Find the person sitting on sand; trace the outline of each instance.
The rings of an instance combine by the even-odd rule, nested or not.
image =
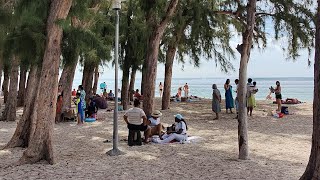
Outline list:
[[[212,111],[216,113],[216,118],[215,118],[216,120],[219,119],[219,114],[221,111],[221,105],[220,107],[221,100],[221,96],[220,92],[217,88],[217,86],[218,85],[214,84],[212,86],[213,91],[212,96]]]
[[[175,140],[180,142],[181,141],[186,141],[187,139],[187,130],[188,128],[186,123],[182,115],[181,114],[177,114],[173,117],[175,117],[175,123],[176,123],[173,130],[167,131],[167,133],[163,135],[160,139],[155,140],[156,143],[161,143],[159,144],[168,143],[172,141]]]
[[[136,100],[134,99],[143,100],[143,96],[139,93],[139,89],[136,89],[135,93],[134,94],[134,98],[132,99]]]
[[[134,107],[127,110],[123,117],[124,117],[124,121],[125,121],[129,130],[135,130],[146,131],[148,127],[147,124],[147,118],[144,111],[140,108],[140,101],[137,99],[135,99],[134,102]],[[149,141],[148,140],[148,138],[145,133],[145,142]]]
[[[189,95],[189,87],[187,83],[186,83],[183,88],[185,96],[186,97],[190,96]]]
[[[154,135],[159,135],[159,136],[161,135],[164,128],[162,124],[160,122],[160,118],[162,115],[162,114],[159,110],[155,110],[151,115],[151,117],[147,120],[148,128],[145,132],[145,136],[149,138],[153,136]]]
[[[175,97],[175,101],[177,102],[181,102],[181,96],[178,92]]]
[[[110,92],[108,94],[108,99],[110,100],[114,100],[115,98],[115,96],[113,92],[112,91],[111,89]]]
[[[95,118],[95,116],[98,110],[98,108],[96,104],[96,102],[95,102],[93,97],[90,97],[88,101],[87,109],[85,113],[86,115],[86,117],[93,118]]]

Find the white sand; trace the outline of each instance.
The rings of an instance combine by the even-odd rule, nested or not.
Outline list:
[[[112,112],[99,111],[99,116],[103,121],[88,123],[83,126],[78,126],[73,123],[61,123],[55,126],[54,143],[54,151],[57,164],[49,165],[44,162],[32,165],[24,165],[16,167],[7,167],[19,160],[24,150],[20,148],[0,150],[0,179],[289,179],[298,179],[304,171],[309,157],[312,131],[312,104],[303,104],[290,106],[288,111],[296,113],[281,119],[277,119],[267,116],[267,110],[277,108],[267,102],[258,102],[258,107],[254,113],[254,116],[249,118],[249,136],[250,160],[244,161],[238,160],[237,121],[234,114],[227,114],[223,111],[221,120],[213,120],[214,116],[211,111],[211,101],[205,100],[199,102],[185,103],[174,103],[169,111],[163,111],[162,123],[172,124],[174,120],[173,115],[178,112],[185,116],[189,129],[188,134],[202,137],[206,141],[190,144],[175,144],[165,145],[151,144],[140,146],[128,147],[125,141],[120,141],[119,147],[126,154],[112,158],[104,153],[112,148],[112,143],[102,143],[107,139],[112,141]],[[16,122],[0,122],[0,148],[4,146],[9,140],[13,134],[16,126]],[[127,139],[127,129],[122,119],[123,111],[119,116],[119,131],[120,139]],[[156,100],[159,104],[156,108],[160,108],[160,101]]]

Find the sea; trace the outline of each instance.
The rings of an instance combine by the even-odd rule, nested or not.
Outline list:
[[[259,90],[256,95],[256,100],[264,100],[271,90],[268,89],[272,86],[275,87],[276,81],[280,81],[282,89],[282,95],[283,99],[288,98],[296,98],[304,102],[313,102],[314,77],[283,77],[275,78],[271,78],[251,78],[257,82],[257,87]],[[174,96],[177,92],[179,87],[183,87],[186,82],[189,86],[189,95],[197,96],[204,98],[212,98],[212,84],[217,84],[218,88],[223,96],[225,91],[223,87],[224,83],[226,82],[226,78],[172,78],[172,84],[171,95]],[[101,82],[106,82],[107,86],[107,90],[114,90],[115,84],[114,79],[108,79],[100,77],[98,84],[98,89]],[[164,79],[156,79],[156,91],[155,93],[156,97],[160,97],[159,90],[159,83],[164,81]],[[81,79],[76,77],[73,86],[74,88],[81,84]],[[136,79],[135,85],[135,89],[140,89],[141,79]],[[234,91],[236,86],[235,87],[234,79],[230,78],[231,84]],[[121,88],[121,80],[119,80],[118,87]],[[237,93],[233,92],[233,96],[235,97]],[[100,93],[102,92],[98,90]]]

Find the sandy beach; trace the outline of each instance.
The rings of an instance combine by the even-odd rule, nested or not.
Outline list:
[[[23,152],[23,148],[0,150],[0,179],[126,179],[210,179],[214,180],[227,179],[248,179],[252,180],[265,179],[284,179],[289,180],[298,179],[304,171],[309,157],[311,143],[312,125],[312,104],[306,103],[295,105],[289,105],[289,111],[294,114],[278,119],[267,115],[268,110],[276,110],[276,105],[266,101],[258,101],[253,116],[248,118],[249,124],[249,136],[250,160],[238,160],[237,121],[234,114],[226,114],[224,109],[219,120],[213,120],[214,116],[211,110],[211,100],[203,100],[195,102],[179,103],[172,103],[170,110],[162,111],[163,115],[161,121],[166,125],[172,124],[174,120],[173,115],[179,113],[184,115],[189,127],[188,134],[192,136],[200,136],[202,141],[186,144],[177,143],[161,145],[151,143],[146,145],[129,147],[126,142],[127,136],[127,129],[122,118],[123,112],[119,112],[119,148],[126,154],[112,158],[105,153],[112,148],[112,120],[113,112],[99,111],[98,115],[99,121],[79,126],[72,122],[60,123],[55,125],[53,138],[56,161],[55,165],[49,165],[44,162],[32,165],[10,166],[20,158]],[[0,122],[0,149],[8,142],[14,132],[17,122]],[[160,100],[156,99],[156,109],[160,109]],[[22,113],[21,109],[17,111],[19,120]],[[110,143],[103,143],[107,139]]]

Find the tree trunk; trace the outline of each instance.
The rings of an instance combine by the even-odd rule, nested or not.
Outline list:
[[[147,67],[147,63],[146,65],[147,61],[146,59],[143,63],[142,70],[141,86],[140,92],[142,96],[144,92],[144,84],[146,84],[147,78],[147,69],[146,71]]]
[[[68,76],[68,69],[65,68],[69,65],[65,64],[67,65],[64,65],[63,70],[60,77],[59,82],[59,83],[57,84],[62,85],[62,89],[63,88],[63,84],[65,84],[65,82]]]
[[[312,142],[311,153],[310,155],[308,164],[304,173],[300,179],[301,180],[316,180],[320,179],[320,147],[319,149],[320,143],[320,105],[319,101],[320,97],[320,1],[318,0],[318,6],[316,20],[316,25],[315,46],[315,52],[314,73],[314,90],[313,111],[313,127]]]
[[[94,79],[93,90],[93,94],[96,94],[97,92],[98,83],[99,79],[99,64],[97,64],[95,68],[94,75]]]
[[[133,91],[135,90],[134,88],[136,75],[137,69],[138,68],[132,67],[132,69],[130,77],[129,93],[129,97],[130,101],[133,101],[133,93],[134,95]]]
[[[239,78],[238,91],[237,95],[239,102],[238,130],[239,152],[239,159],[243,159],[244,160],[248,159],[249,155],[248,141],[247,132],[247,119],[246,100],[246,96],[247,88],[246,84],[247,78],[247,69],[248,63],[250,56],[251,48],[253,41],[253,32],[255,23],[255,19],[256,5],[257,0],[249,0],[247,7],[247,21],[246,30],[243,34],[243,50],[241,56],[239,74]]]
[[[176,46],[169,46],[166,55],[165,72],[164,88],[162,100],[162,110],[166,110],[169,108],[171,93],[171,87],[172,75],[172,71],[173,63],[176,51]]]
[[[31,130],[31,116],[33,111],[35,100],[38,85],[39,81],[39,78],[40,74],[36,66],[32,66],[29,73],[26,91],[26,96],[24,108],[22,117],[18,124],[14,134],[10,141],[9,141],[5,147],[6,148],[23,147],[28,147],[30,134]]]
[[[73,82],[77,65],[78,55],[78,53],[75,57],[76,59],[71,60],[74,61],[69,63],[71,64],[66,64],[64,68],[65,74],[68,74],[64,80],[64,82],[62,85],[62,90],[64,91],[63,96],[63,104],[62,111],[63,111],[71,107],[71,94]]]
[[[71,7],[72,1],[58,0],[52,0],[50,4],[50,10],[47,22],[47,33],[46,46],[43,59],[40,79],[39,86],[35,100],[34,106],[32,128],[33,130],[31,131],[29,145],[27,149],[23,154],[18,164],[35,163],[41,160],[45,160],[51,164],[55,163],[54,162],[52,142],[53,126],[56,113],[56,105],[58,89],[59,66],[61,51],[62,28],[55,22],[66,18]]]
[[[3,112],[1,120],[4,121],[14,121],[16,120],[16,116],[17,98],[17,89],[18,85],[19,67],[19,60],[17,56],[13,56],[11,67],[10,76],[10,82],[8,98],[9,100],[6,104],[5,108]]]
[[[26,78],[27,70],[25,67],[20,67],[20,77],[19,84],[18,99],[17,106],[20,107],[24,106],[25,94],[26,87],[25,86],[26,82]]]
[[[4,103],[8,102],[7,101],[8,94],[9,78],[9,67],[6,65],[5,65],[3,70],[4,72],[4,78],[2,86],[2,90],[4,98]]]
[[[129,58],[127,54],[125,57],[125,58],[122,71],[123,72],[122,79],[121,97],[121,99],[122,105],[124,110],[126,110],[128,109],[129,99],[129,77],[130,73]]]
[[[161,40],[165,29],[169,21],[169,20],[173,15],[176,9],[178,2],[178,0],[171,0],[169,3],[165,17],[161,20],[160,24],[159,24],[155,26],[154,21],[155,23],[157,18],[153,11],[151,10],[147,16],[147,23],[153,27],[149,38],[148,41],[146,61],[146,72],[145,77],[148,76],[145,82],[143,82],[143,109],[146,114],[147,115],[151,115],[153,109],[153,105],[155,92],[155,85],[157,69],[158,57],[160,40]],[[149,83],[144,83],[147,81]]]
[[[85,61],[84,66],[83,72],[82,85],[83,86],[86,93],[86,100],[89,96],[90,97],[92,90],[93,81],[94,67],[95,67],[92,63]]]

